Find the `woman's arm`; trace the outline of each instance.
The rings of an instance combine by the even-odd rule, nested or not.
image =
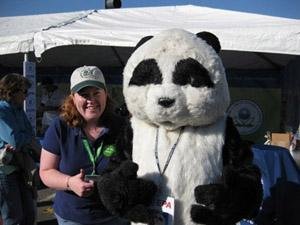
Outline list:
[[[41,179],[46,186],[59,190],[67,190],[68,188],[68,184],[70,177],[69,175],[61,173],[61,172],[57,170],[59,161],[60,160],[59,156],[42,149],[40,161],[40,175]]]
[[[83,196],[87,196],[92,193],[94,185],[93,181],[87,181],[89,182],[84,181],[85,173],[81,169],[78,174],[73,176],[68,175],[63,173],[58,170],[58,165],[60,158],[59,156],[49,152],[42,148],[40,163],[40,175],[41,179],[45,185],[51,188],[58,190],[69,190],[75,192],[78,196],[82,197]]]

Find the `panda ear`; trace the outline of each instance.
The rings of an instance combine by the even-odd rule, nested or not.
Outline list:
[[[146,42],[152,38],[154,37],[152,36],[146,36],[142,38],[136,45],[134,49],[134,51]]]
[[[216,52],[219,53],[221,49],[221,47],[218,37],[213,34],[209,32],[205,31],[201,32],[200,32],[196,34],[197,37],[202,39],[206,41],[207,43],[208,44],[215,49]]]

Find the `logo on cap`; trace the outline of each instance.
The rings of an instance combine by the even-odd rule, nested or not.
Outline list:
[[[92,68],[90,68],[86,67],[85,69],[80,72],[80,76],[83,78],[92,78],[96,79],[97,77],[97,71]]]

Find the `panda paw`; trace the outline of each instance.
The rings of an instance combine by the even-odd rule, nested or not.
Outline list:
[[[200,185],[195,188],[194,193],[195,198],[197,203],[201,204],[202,205],[209,206],[213,208],[216,203],[221,200],[225,190],[224,189],[223,185],[219,184],[210,184],[206,185]]]
[[[209,225],[229,225],[225,223],[224,223],[218,214],[216,214],[214,210],[204,205],[198,205],[194,204],[191,208],[191,217],[193,221],[193,222],[198,223]]]
[[[148,210],[148,206],[149,206],[157,190],[156,185],[151,181],[139,178],[137,176],[138,165],[136,163],[129,161],[124,161],[118,168],[111,172],[105,174],[97,181],[97,185],[98,193],[102,203],[111,214],[125,218],[135,222],[144,222],[151,223],[151,214]]]
[[[262,200],[262,186],[260,180],[260,173],[257,167],[250,165],[242,167],[233,167],[229,166],[224,168],[223,183],[217,184],[200,185],[195,188],[194,192],[196,201],[199,205],[193,205],[191,209],[191,217],[194,222],[199,223],[203,223],[209,225],[227,225],[234,224],[244,218],[247,219],[253,218],[257,213]]]
[[[230,225],[223,219],[224,215],[222,214],[221,209],[226,197],[226,192],[224,186],[221,184],[209,184],[207,185],[200,185],[195,188],[194,193],[197,204],[192,205],[191,210],[191,216],[192,220],[196,223],[203,223],[209,225]]]

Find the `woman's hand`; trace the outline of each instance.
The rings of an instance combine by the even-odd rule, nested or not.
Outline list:
[[[4,146],[4,150],[7,152],[13,152],[15,150],[13,146],[9,144],[7,144]]]
[[[85,174],[82,168],[80,171],[77,175],[69,177],[67,181],[67,184],[68,188],[81,197],[86,197],[90,196],[93,192],[94,188],[94,181],[84,181],[84,178]]]
[[[6,144],[0,151],[0,166],[4,165],[8,165],[11,161],[13,157],[13,153],[15,150],[13,146],[9,144]]]

